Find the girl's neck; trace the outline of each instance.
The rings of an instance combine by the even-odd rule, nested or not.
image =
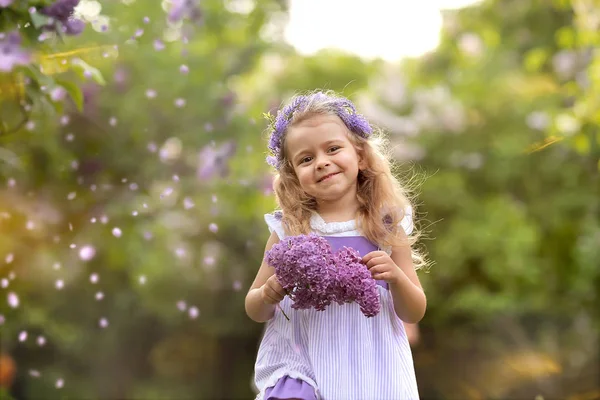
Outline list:
[[[348,199],[341,199],[332,202],[324,201],[317,201],[317,212],[323,219],[326,223],[335,222],[344,222],[355,219],[359,206],[358,202],[355,197]]]

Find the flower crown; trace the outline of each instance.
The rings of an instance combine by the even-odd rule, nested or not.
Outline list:
[[[278,111],[276,117],[269,113],[264,116],[269,122],[270,137],[268,147],[271,153],[266,159],[268,164],[279,170],[282,166],[283,152],[281,147],[284,135],[295,113],[304,111],[308,105],[314,101],[328,100],[332,110],[344,123],[350,131],[359,136],[366,139],[372,134],[372,129],[369,123],[364,116],[358,114],[352,102],[346,98],[340,97],[332,97],[322,92],[318,92],[307,96],[301,95],[294,98],[291,103]]]

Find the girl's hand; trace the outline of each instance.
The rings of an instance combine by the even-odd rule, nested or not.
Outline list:
[[[389,283],[395,283],[399,281],[403,272],[385,251],[373,251],[364,256],[362,260],[366,265],[371,273],[373,278],[377,280],[383,280]]]
[[[264,303],[269,304],[277,304],[282,301],[286,294],[285,290],[280,284],[277,279],[275,275],[271,275],[265,283],[261,288],[261,297]]]

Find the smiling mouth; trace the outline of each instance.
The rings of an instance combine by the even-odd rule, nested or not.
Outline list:
[[[339,172],[335,173],[329,174],[322,178],[317,181],[319,183],[324,181],[340,173],[341,172]]]

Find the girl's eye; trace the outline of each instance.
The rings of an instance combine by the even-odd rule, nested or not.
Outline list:
[[[331,152],[339,150],[342,147],[337,146],[333,146],[328,150]]]
[[[300,160],[300,164],[304,163],[309,162],[312,160],[312,157],[308,156],[306,157],[305,157]]]

